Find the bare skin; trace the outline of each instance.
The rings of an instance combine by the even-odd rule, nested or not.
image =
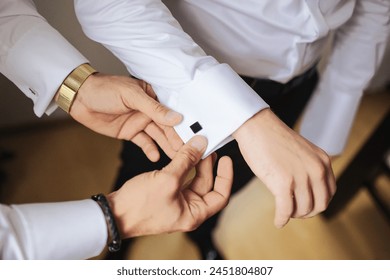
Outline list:
[[[141,174],[129,180],[117,191],[107,196],[118,225],[122,238],[126,238],[144,235],[167,233],[177,231],[190,231],[195,229],[208,218],[224,208],[228,204],[233,178],[233,171],[231,159],[226,157],[220,159],[216,179],[213,178],[213,160],[212,155],[200,162],[207,145],[207,140],[201,136],[196,136],[180,149],[170,163],[164,169]],[[187,178],[190,172],[196,165],[196,175],[187,186],[186,184]]]
[[[119,139],[130,140],[140,147],[150,160],[155,161],[159,160],[159,153],[156,144],[153,139],[172,157],[179,147],[173,149],[166,136],[175,137],[176,141],[180,138],[173,132],[173,126],[181,122],[182,116],[159,103],[150,85],[142,81],[125,76],[115,76],[98,73],[88,77],[79,90],[70,111],[70,115],[77,121],[92,130],[101,134]]]
[[[249,166],[255,174],[267,187],[275,197],[275,217],[274,222],[276,227],[281,228],[292,218],[304,218],[311,217],[325,210],[336,190],[335,178],[331,166],[331,162],[327,154],[288,127],[268,108],[259,112],[239,128],[233,135],[237,141],[241,152]]]

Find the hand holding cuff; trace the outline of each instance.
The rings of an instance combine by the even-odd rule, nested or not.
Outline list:
[[[234,131],[255,114],[268,106],[239,76],[232,68],[226,64],[221,64],[211,68],[204,72],[200,71],[196,74],[195,79],[183,89],[175,94],[167,94],[158,89],[155,89],[160,101],[174,110],[183,114],[185,119],[174,128],[185,143],[196,134],[205,136],[208,140],[209,144],[204,156],[205,157],[228,142],[232,140],[231,136]]]

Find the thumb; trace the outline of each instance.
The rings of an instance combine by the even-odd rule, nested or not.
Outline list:
[[[201,160],[202,156],[206,149],[207,145],[207,139],[203,136],[198,135],[192,138],[183,146],[181,148],[176,154],[170,163],[163,169],[166,171],[183,180],[186,178],[188,172]]]
[[[155,122],[159,124],[168,126],[172,126],[176,125],[180,123],[182,119],[182,115],[168,108],[151,97],[147,94],[141,89],[137,94],[133,95],[133,100],[132,104],[134,104],[134,108],[140,111],[146,115],[150,118]]]

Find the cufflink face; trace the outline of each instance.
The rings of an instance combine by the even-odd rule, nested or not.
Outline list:
[[[202,130],[202,126],[198,123],[200,122],[195,122],[195,123],[190,126],[190,127],[194,134],[195,134],[201,130]]]

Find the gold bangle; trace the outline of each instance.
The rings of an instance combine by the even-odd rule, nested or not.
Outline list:
[[[79,89],[88,77],[92,74],[98,72],[88,64],[82,64],[72,71],[66,78],[60,87],[58,91],[58,98],[56,101],[57,105],[66,112],[69,113],[72,105]]]

